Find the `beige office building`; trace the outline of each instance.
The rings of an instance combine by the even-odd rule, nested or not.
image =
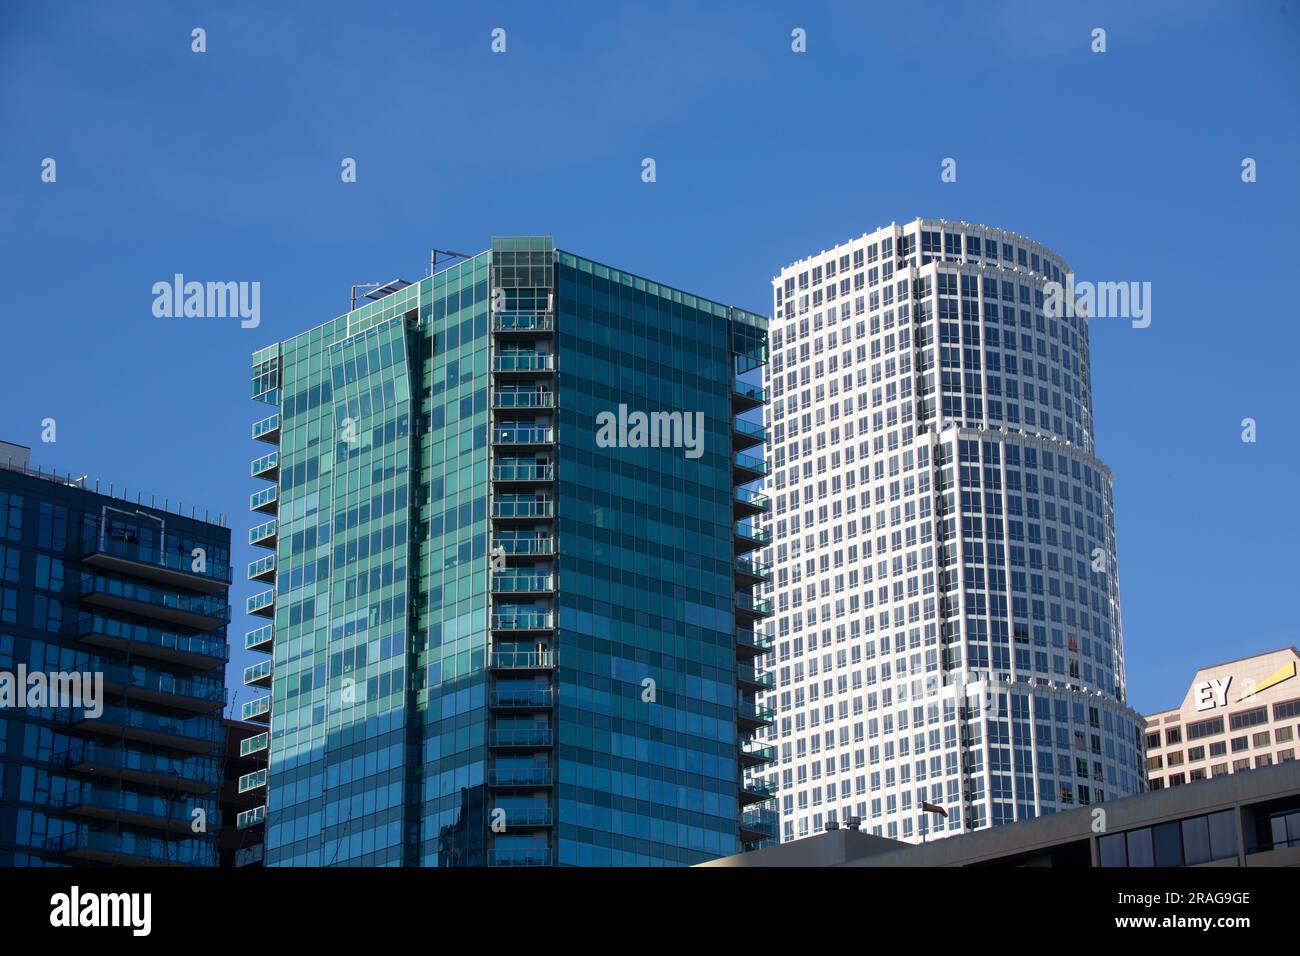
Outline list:
[[[1151,714],[1146,719],[1146,750],[1149,786],[1154,790],[1294,760],[1300,731],[1300,651],[1291,647],[1200,669],[1179,708]]]

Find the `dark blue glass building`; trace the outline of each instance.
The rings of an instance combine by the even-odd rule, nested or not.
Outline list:
[[[103,494],[79,480],[32,469],[25,448],[0,443],[0,866],[96,865],[215,865],[221,757],[230,574],[230,531],[221,524],[158,507],[150,498]]]

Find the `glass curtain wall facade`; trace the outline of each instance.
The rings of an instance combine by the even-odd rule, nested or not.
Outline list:
[[[253,397],[277,407],[253,432],[276,445],[274,468],[254,462],[253,473],[276,481],[252,505],[270,516],[249,537],[272,551],[248,570],[273,586],[248,607],[270,621],[249,631],[245,646],[270,653],[270,668],[250,668],[272,691],[245,707],[244,718],[270,722],[268,802],[249,814],[249,826],[265,818],[267,865],[416,865],[685,864],[729,853],[774,835],[772,818],[755,819],[766,793],[742,786],[741,763],[765,760],[765,750],[740,740],[763,723],[752,697],[762,680],[749,663],[764,647],[747,625],[764,613],[748,592],[762,568],[754,561],[742,576],[737,558],[758,546],[756,529],[735,520],[761,512],[765,498],[736,484],[761,478],[763,460],[735,452],[762,443],[761,424],[739,424],[734,412],[762,406],[762,390],[737,378],[765,361],[766,320],[558,251],[547,237],[494,239],[492,249],[379,298],[339,319],[254,355]],[[595,419],[620,407],[701,412],[703,454],[688,459],[682,447],[602,447]]]
[[[773,359],[769,368],[773,509],[762,521],[776,545],[763,553],[776,574],[761,590],[777,604],[766,630],[778,649],[769,669],[777,685],[767,697],[778,722],[760,736],[779,751],[779,763],[755,773],[779,791],[783,841],[845,823],[902,840],[974,830],[1139,792],[1144,786],[1140,717],[1126,704],[1111,471],[1095,456],[1087,317],[1051,317],[1044,311],[1046,283],[1065,283],[1069,268],[1053,251],[1014,233],[965,223],[920,220],[874,232],[783,269],[774,281]]]
[[[222,756],[230,574],[230,531],[223,525],[156,506],[152,499],[100,494],[80,480],[13,464],[0,467],[0,770],[0,866],[216,865]],[[58,682],[74,694],[54,700],[30,697],[38,673],[52,690]]]

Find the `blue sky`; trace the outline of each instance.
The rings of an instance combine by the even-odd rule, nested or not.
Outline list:
[[[422,276],[432,246],[476,253],[496,234],[553,234],[561,247],[721,300],[769,313],[771,277],[782,265],[891,222],[927,216],[986,223],[1033,236],[1064,254],[1080,278],[1152,282],[1152,326],[1139,330],[1118,319],[1093,323],[1093,377],[1099,454],[1114,469],[1130,701],[1141,711],[1177,705],[1197,666],[1300,642],[1287,595],[1297,593],[1298,317],[1279,292],[1296,275],[1299,148],[1300,12],[1295,3],[923,4],[691,3],[4,3],[0,8],[0,270],[7,292],[0,349],[0,438],[33,446],[36,462],[230,513],[238,543],[250,524],[250,423],[268,410],[247,400],[250,352],[343,313],[351,283]],[[154,318],[151,287],[178,272],[192,279],[261,282],[261,327],[244,330],[236,320]],[[1258,183],[1241,182],[1242,158],[1257,159]],[[1242,418],[1257,419],[1258,442],[1241,442]],[[357,160],[357,183],[340,182],[343,157]],[[207,53],[191,53],[192,28],[207,30]],[[940,182],[940,162],[957,159],[957,182]],[[1107,52],[1090,52],[1093,27],[1106,29]],[[642,158],[656,159],[657,183],[641,182]],[[41,422],[56,419],[57,443],[41,444]],[[489,51],[493,28],[506,29],[506,53]],[[807,53],[792,53],[790,32],[807,30]],[[43,158],[57,160],[57,182],[41,183]],[[232,596],[238,608],[254,588],[238,581]],[[255,555],[239,546],[237,568]]]

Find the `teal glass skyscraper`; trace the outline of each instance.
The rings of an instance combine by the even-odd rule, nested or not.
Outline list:
[[[753,663],[769,646],[753,625],[769,611],[750,591],[768,572],[749,555],[767,540],[749,521],[768,505],[751,486],[765,475],[763,426],[742,416],[765,404],[763,389],[747,382],[766,360],[766,319],[557,250],[548,237],[496,238],[489,249],[413,284],[397,281],[370,291],[371,303],[253,356],[253,397],[276,408],[252,433],[277,447],[253,463],[253,475],[273,482],[253,494],[252,507],[268,517],[250,531],[250,541],[270,549],[248,572],[272,586],[249,600],[249,612],[269,620],[248,633],[245,646],[271,654],[245,677],[270,693],[245,705],[243,717],[270,725],[267,802],[240,822],[265,823],[267,865],[673,865],[699,862],[773,839],[776,820],[764,783],[746,783],[742,772],[770,760],[771,749],[748,739],[771,718],[754,700],[769,679]]]

